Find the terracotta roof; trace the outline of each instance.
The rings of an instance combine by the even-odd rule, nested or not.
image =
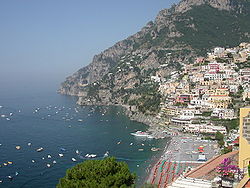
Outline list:
[[[196,178],[200,178],[206,175],[215,169],[225,158],[232,157],[238,154],[239,151],[233,151],[229,153],[223,155],[217,156],[211,159],[205,163],[199,166],[193,170],[189,172],[185,175],[185,177]]]

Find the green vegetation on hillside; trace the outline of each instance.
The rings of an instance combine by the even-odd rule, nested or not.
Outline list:
[[[220,10],[212,7],[208,5],[203,5],[194,7],[189,11],[179,16],[177,21],[175,23],[177,30],[181,32],[184,35],[175,39],[178,41],[183,42],[189,45],[203,54],[209,49],[213,47],[220,46],[235,46],[244,41],[246,42],[250,40],[246,33],[250,33],[250,26],[249,22],[250,18],[249,9],[247,14],[239,14],[235,12],[231,11]]]

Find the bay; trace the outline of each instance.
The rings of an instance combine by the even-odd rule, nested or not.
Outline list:
[[[76,105],[77,97],[59,95],[53,90],[38,92],[25,92],[0,95],[0,115],[6,115],[0,118],[0,180],[4,181],[0,183],[0,187],[9,188],[24,187],[47,187],[45,188],[55,187],[59,179],[64,176],[67,169],[87,159],[83,157],[87,154],[96,154],[98,159],[102,159],[107,150],[110,156],[116,157],[119,161],[123,161],[127,163],[131,171],[137,173],[137,184],[141,185],[147,174],[147,170],[151,163],[154,162],[161,152],[152,152],[150,149],[154,147],[164,148],[167,141],[166,139],[157,140],[139,139],[129,134],[138,130],[146,130],[148,127],[140,123],[129,120],[124,113],[122,107],[91,106],[89,107]],[[43,147],[45,151],[39,152],[35,151],[38,147]],[[59,157],[58,153],[63,153],[64,157]],[[48,163],[52,166],[50,168],[46,167]],[[72,158],[78,160],[73,163]],[[6,166],[2,164],[12,162]],[[20,145],[20,150],[15,148]],[[7,177],[12,176],[12,181]],[[75,153],[77,149],[80,154]],[[47,158],[49,154],[52,158]],[[52,163],[56,160],[56,164]]]

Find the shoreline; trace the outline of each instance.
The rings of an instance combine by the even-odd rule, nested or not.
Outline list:
[[[148,169],[146,176],[143,178],[143,182],[144,184],[148,184],[149,183],[148,180],[149,180],[152,173],[151,173],[155,167],[159,162],[161,159],[161,158],[163,155],[167,150],[171,143],[173,139],[174,138],[169,136],[168,138],[169,138],[168,142],[166,143],[164,148],[163,149],[158,155],[157,157],[157,155],[153,155],[153,157],[149,160],[151,160],[150,164],[147,169]]]
[[[148,126],[147,131],[152,132],[153,136],[154,134],[154,139],[170,138],[164,143],[164,147],[160,153],[152,154],[152,156],[149,160],[149,165],[146,167],[145,172],[138,182],[140,184],[150,183],[150,179],[152,178],[153,171],[166,154],[169,150],[171,148],[171,150],[176,149],[171,147],[175,141],[178,137],[179,139],[186,134],[178,132],[178,136],[177,138],[172,135],[177,133],[170,128],[168,127],[163,127],[163,125],[160,129],[160,125],[164,122],[161,119],[157,118],[157,115],[153,116],[154,115],[146,115],[142,113],[135,110],[133,106],[126,105],[122,104],[98,104],[90,103],[86,101],[88,103],[82,103],[83,101],[79,102],[79,100],[78,99],[77,104],[77,105],[84,106],[113,106],[120,107],[124,109],[124,113],[131,121],[135,121],[143,124],[147,126]],[[168,130],[167,134],[163,133],[163,129]]]

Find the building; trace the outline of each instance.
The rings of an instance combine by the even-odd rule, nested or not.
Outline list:
[[[217,132],[221,132],[219,133],[225,134],[227,133],[226,128],[223,126],[218,126],[203,124],[185,124],[187,125],[183,125],[185,126],[183,127],[185,131],[193,133],[206,133],[215,134]]]
[[[176,99],[176,103],[189,103],[191,99],[190,95],[188,94],[183,94],[179,95]]]
[[[234,109],[228,109],[214,108],[212,113],[211,115],[212,117],[216,117],[222,119],[231,119],[229,120],[235,119],[235,115],[233,114],[235,114]]]
[[[246,99],[250,99],[250,89],[246,91],[244,91],[242,95],[243,95],[243,99],[245,102]]]
[[[246,169],[249,164],[250,160],[250,105],[249,107],[241,108],[240,111],[240,129],[239,148],[239,167],[242,169]]]
[[[231,102],[231,97],[230,97],[226,95],[210,95],[208,101],[209,99],[209,102],[213,104],[213,108],[227,108],[228,106]]]

